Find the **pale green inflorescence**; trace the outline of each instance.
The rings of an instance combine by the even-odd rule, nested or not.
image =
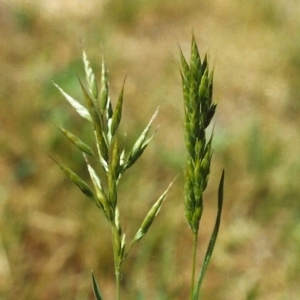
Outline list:
[[[188,223],[194,234],[198,234],[199,224],[203,209],[203,193],[206,188],[210,171],[210,165],[212,154],[212,134],[207,142],[206,135],[206,130],[214,115],[216,106],[212,101],[213,83],[213,73],[209,71],[207,55],[202,62],[201,60],[194,36],[192,39],[190,64],[188,64],[181,51],[181,72],[184,102],[184,106],[185,118],[184,122],[185,136],[185,142],[188,153],[185,181],[185,213]]]
[[[125,79],[116,104],[114,109],[109,94],[109,85],[106,66],[103,58],[100,85],[99,90],[95,76],[87,56],[83,51],[83,59],[87,88],[78,77],[86,105],[82,104],[69,95],[55,83],[55,85],[67,101],[70,103],[80,116],[89,121],[92,125],[95,138],[95,146],[97,154],[79,138],[59,125],[57,125],[62,132],[83,154],[91,180],[93,189],[81,178],[56,158],[53,159],[67,176],[72,181],[77,185],[84,194],[90,198],[103,213],[111,225],[116,281],[117,299],[119,299],[120,291],[120,267],[134,244],[140,240],[148,231],[160,209],[165,199],[170,186],[166,190],[151,207],[136,234],[133,238],[127,250],[126,245],[125,234],[122,229],[119,218],[118,199],[118,191],[117,187],[120,179],[126,171],[138,160],[145,150],[154,135],[148,135],[152,124],[157,114],[157,110],[146,127],[134,144],[131,150],[126,157],[124,148],[122,151],[118,139],[118,131],[122,115],[122,111]],[[90,156],[100,163],[104,172],[106,181],[101,183],[100,177],[92,166],[87,157]],[[101,298],[93,276],[93,283],[95,294],[98,300]]]

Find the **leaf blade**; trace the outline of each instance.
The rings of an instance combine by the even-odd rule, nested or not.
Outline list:
[[[218,210],[216,220],[214,227],[209,244],[208,245],[207,249],[203,263],[198,279],[197,285],[195,289],[193,298],[194,300],[198,300],[199,298],[199,293],[208,265],[214,249],[215,243],[217,238],[221,220],[222,209],[223,205],[224,187],[225,172],[223,169],[219,185],[218,194]]]
[[[97,283],[94,275],[92,271],[92,282],[94,294],[96,300],[103,300],[103,299],[101,295],[100,290]]]

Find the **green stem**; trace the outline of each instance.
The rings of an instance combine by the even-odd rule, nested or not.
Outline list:
[[[115,269],[116,285],[116,299],[119,300],[120,300],[120,278],[121,280],[120,271],[120,266],[116,266]]]
[[[190,296],[190,300],[193,300],[194,291],[195,281],[195,275],[196,265],[197,253],[197,249],[198,233],[194,233],[194,237],[193,252],[192,270],[191,283]]]
[[[120,283],[121,279],[120,268],[121,263],[120,262],[118,251],[118,241],[116,241],[116,230],[117,230],[115,226],[113,226],[112,231],[113,244],[114,262],[115,275],[116,285],[116,300],[120,300]]]

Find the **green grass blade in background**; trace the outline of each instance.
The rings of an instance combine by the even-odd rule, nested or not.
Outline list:
[[[224,185],[225,171],[223,170],[219,185],[218,194],[218,210],[215,224],[213,232],[207,249],[202,267],[199,276],[197,285],[194,292],[194,300],[198,300],[199,298],[199,293],[208,265],[213,252],[218,233],[220,225],[223,203],[223,189]]]
[[[96,300],[103,300],[103,299],[100,292],[99,288],[94,276],[93,271],[92,274],[92,279],[93,289],[95,297]]]

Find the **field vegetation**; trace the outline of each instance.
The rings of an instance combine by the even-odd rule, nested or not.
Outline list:
[[[93,299],[90,271],[95,273],[105,300],[114,295],[114,276],[109,226],[103,216],[64,175],[47,154],[57,155],[84,179],[90,178],[81,154],[47,118],[69,128],[88,143],[92,138],[86,125],[62,98],[53,81],[79,100],[83,95],[76,75],[84,79],[82,64],[82,48],[86,51],[96,74],[100,74],[103,53],[108,67],[112,100],[115,104],[126,75],[122,124],[124,144],[132,145],[159,105],[159,112],[153,124],[154,129],[159,127],[145,153],[120,184],[120,209],[127,234],[132,237],[149,208],[174,178],[178,175],[158,216],[149,232],[124,263],[123,292],[124,299],[186,299],[189,293],[190,267],[193,240],[184,215],[183,191],[186,154],[183,135],[184,116],[180,72],[180,46],[185,56],[189,56],[191,35],[195,35],[201,55],[208,51],[211,65],[214,69],[214,99],[219,104],[213,123],[215,127],[210,182],[205,193],[205,210],[199,234],[199,262],[205,251],[216,216],[217,190],[222,168],[226,170],[224,209],[216,247],[203,284],[203,300],[256,299],[273,300],[298,299],[300,292],[299,280],[300,264],[300,187],[298,181],[300,173],[300,117],[300,4],[296,1],[269,0],[181,1],[173,0],[67,1],[1,0],[0,5],[1,60],[0,77],[1,94],[0,127],[0,298],[7,300]]]

